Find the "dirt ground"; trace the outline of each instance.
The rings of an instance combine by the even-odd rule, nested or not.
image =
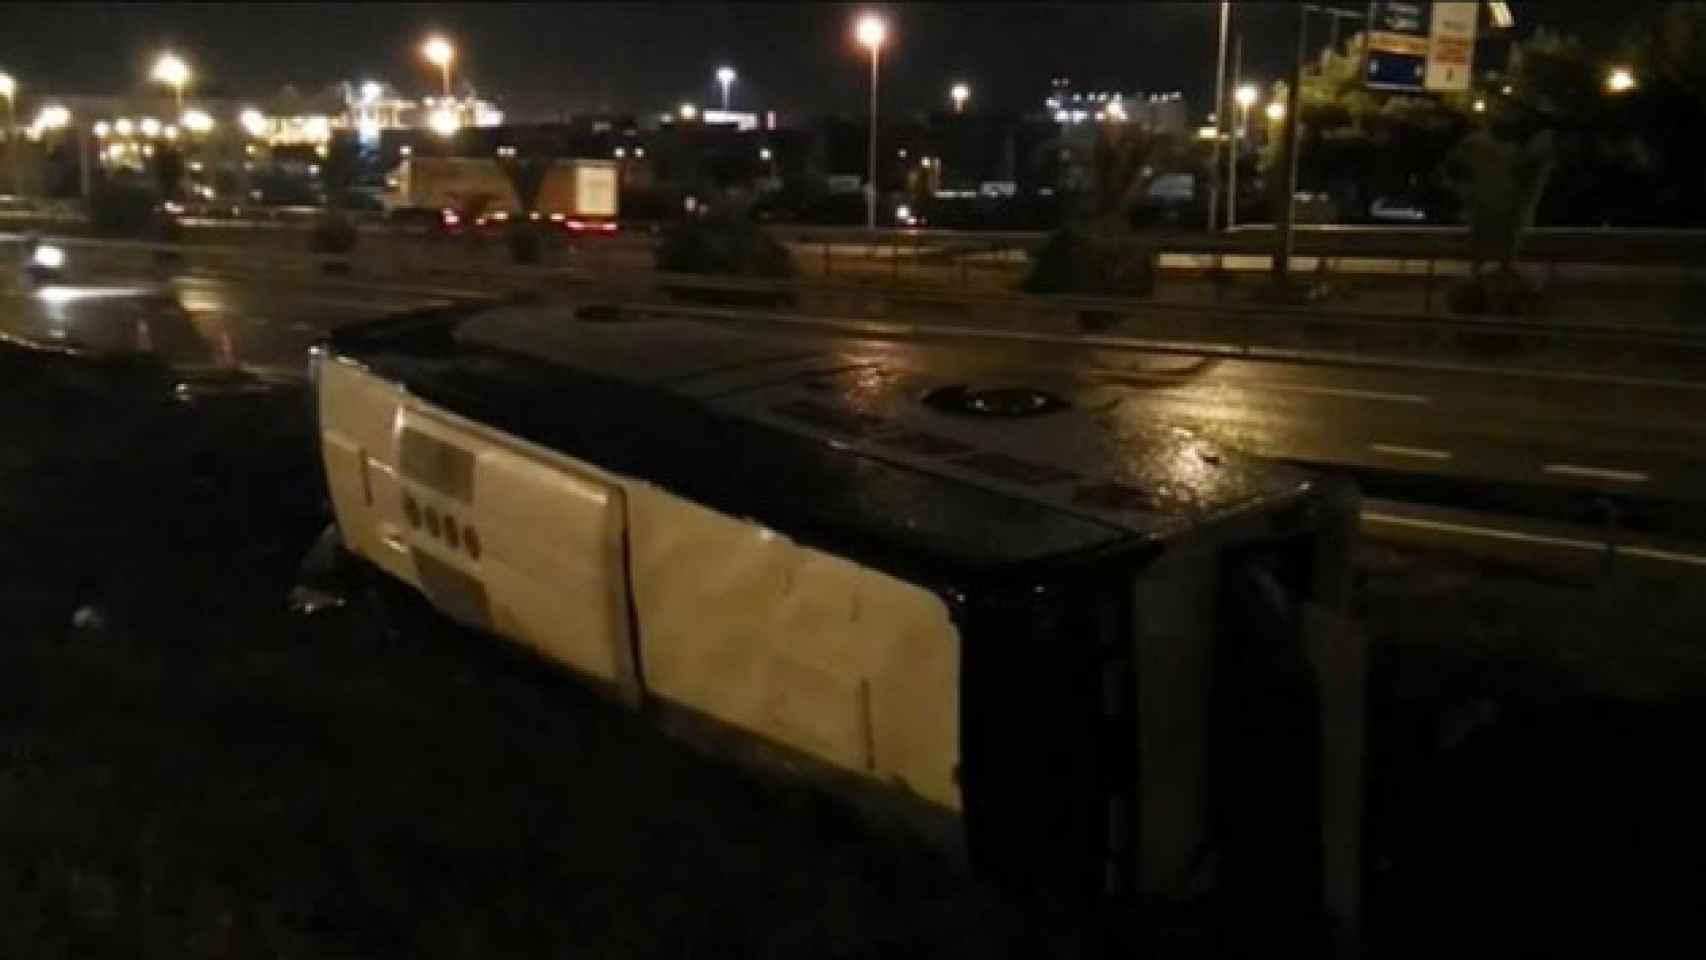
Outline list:
[[[810,790],[764,780],[706,759],[551,672],[449,632],[390,639],[358,608],[306,619],[285,612],[284,596],[318,520],[306,403],[294,392],[174,400],[160,371],[141,363],[92,368],[0,351],[0,749],[0,957],[673,957],[1036,956],[1050,953],[1021,920],[927,849],[882,835]],[[1706,793],[1691,763],[1706,714],[1706,647],[1697,584],[1552,580],[1462,557],[1369,544],[1362,559],[1364,613],[1374,650],[1370,723],[1368,930],[1372,956],[1566,955],[1662,943],[1691,929],[1706,850],[1699,824]]]

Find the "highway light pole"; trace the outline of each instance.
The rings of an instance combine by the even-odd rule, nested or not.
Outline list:
[[[189,67],[184,61],[173,53],[168,52],[161,55],[154,65],[151,76],[154,80],[171,86],[174,91],[178,113],[181,115],[183,111],[183,90],[190,77]]]
[[[1277,245],[1272,261],[1272,276],[1277,283],[1287,281],[1294,248],[1295,197],[1298,181],[1298,157],[1300,150],[1300,95],[1303,77],[1303,67],[1306,45],[1309,6],[1299,3],[1296,43],[1296,53],[1287,90],[1287,100],[1284,117],[1285,196],[1280,207],[1280,221],[1276,235]]]
[[[737,78],[736,70],[729,66],[722,66],[716,72],[716,78],[721,87],[722,101],[722,109],[725,113],[730,110],[731,99],[730,94],[732,84]]]
[[[441,71],[443,95],[448,98],[451,96],[451,65],[455,58],[455,50],[452,44],[442,36],[432,36],[423,44],[422,54],[429,62],[439,67]]]
[[[7,108],[7,124],[6,128],[11,194],[16,196],[20,191],[19,157],[17,142],[18,130],[16,120],[15,98],[16,94],[16,80],[10,75],[0,71],[0,96],[5,97]]]
[[[874,15],[865,15],[858,23],[855,36],[859,42],[869,48],[871,55],[871,69],[868,154],[867,227],[871,230],[875,230],[878,187],[877,174],[877,139],[879,51],[886,36],[886,27],[883,21]]]
[[[1230,0],[1221,0],[1219,15],[1218,50],[1215,83],[1215,109],[1214,138],[1207,212],[1207,228],[1210,233],[1217,231],[1219,222],[1218,211],[1222,132],[1225,127],[1225,81],[1227,42],[1230,14]]]

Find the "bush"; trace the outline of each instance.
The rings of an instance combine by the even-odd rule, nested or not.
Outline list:
[[[1453,287],[1448,295],[1448,304],[1453,313],[1505,316],[1531,316],[1539,312],[1542,298],[1539,288],[1514,268],[1499,268],[1470,278]]]
[[[308,247],[312,253],[340,255],[349,253],[355,248],[359,235],[353,222],[346,216],[332,211],[320,217],[315,223],[308,236]]]
[[[537,265],[542,261],[544,245],[540,230],[525,221],[512,226],[508,234],[507,241],[513,262],[522,265]]]
[[[775,279],[789,279],[795,274],[787,248],[756,223],[742,217],[713,215],[705,218],[685,220],[666,229],[654,254],[657,269],[667,272]]]
[[[1021,287],[1027,292],[1043,294],[1073,294],[1114,297],[1147,297],[1153,294],[1156,280],[1156,253],[1151,247],[1122,225],[1070,225],[1056,231],[1035,254],[1031,271]]]
[[[156,202],[153,192],[141,186],[119,185],[103,185],[94,190],[89,201],[90,224],[98,235],[122,238],[144,238],[155,227],[158,219],[155,210]]]

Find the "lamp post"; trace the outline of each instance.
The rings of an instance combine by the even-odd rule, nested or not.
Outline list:
[[[152,69],[151,76],[153,80],[171,86],[174,91],[178,111],[181,115],[183,108],[183,90],[192,75],[188,66],[179,56],[167,51],[157,59]]]
[[[1219,179],[1221,151],[1221,134],[1226,125],[1225,120],[1226,107],[1224,86],[1226,68],[1227,44],[1230,15],[1230,0],[1221,0],[1219,14],[1218,49],[1215,83],[1214,135],[1209,194],[1207,208],[1207,227],[1210,232],[1215,231],[1218,225]]]
[[[1609,69],[1605,82],[1605,88],[1607,92],[1616,95],[1622,94],[1632,91],[1638,86],[1638,82],[1632,70],[1625,66],[1617,66]]]
[[[1237,204],[1238,167],[1242,141],[1247,138],[1249,109],[1256,101],[1259,95],[1256,86],[1249,84],[1242,84],[1235,90],[1235,99],[1239,108],[1238,123],[1232,138],[1232,160],[1230,170],[1228,193],[1227,222],[1229,230],[1236,226]]]
[[[20,187],[19,162],[18,158],[16,112],[15,108],[16,80],[10,75],[0,71],[0,95],[5,98],[7,106],[7,125],[6,130],[11,182],[11,192],[14,196],[18,194]]]
[[[441,72],[443,95],[448,98],[451,94],[451,66],[455,58],[455,47],[443,36],[432,36],[423,43],[422,54],[426,60],[439,68]]]
[[[737,78],[737,74],[733,67],[724,65],[716,70],[716,78],[721,87],[722,103],[722,109],[725,113],[730,110],[731,101],[730,96],[731,86]]]
[[[874,231],[876,225],[877,181],[877,127],[879,51],[886,37],[886,26],[881,18],[868,13],[858,21],[855,35],[858,42],[869,48],[871,56],[871,70],[868,155],[867,228]]]
[[[970,88],[966,83],[960,82],[953,85],[950,91],[950,95],[954,105],[955,114],[963,113],[963,108],[970,95]]]

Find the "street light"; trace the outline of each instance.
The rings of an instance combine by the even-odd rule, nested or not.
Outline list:
[[[688,103],[684,103],[679,106],[678,111],[680,118],[685,121],[691,121],[697,118],[699,110],[694,104]]]
[[[1265,109],[1265,114],[1268,120],[1272,122],[1280,122],[1284,120],[1286,115],[1286,107],[1284,103],[1276,100],[1268,104]]]
[[[206,112],[199,110],[190,110],[183,114],[180,122],[185,129],[196,134],[204,134],[212,130],[215,124],[213,118]]]
[[[429,125],[433,132],[440,136],[448,138],[456,134],[460,126],[459,120],[453,110],[441,108],[433,112],[429,118]]]
[[[267,124],[265,116],[256,108],[245,108],[239,115],[239,123],[247,134],[253,138],[259,138],[266,132]]]
[[[875,230],[877,190],[877,123],[879,51],[886,38],[886,25],[882,19],[873,14],[867,14],[860,18],[855,29],[855,37],[859,43],[869,48],[871,56],[870,123],[868,151],[867,225],[870,230]]]
[[[450,69],[455,57],[455,49],[447,39],[441,36],[432,36],[422,45],[422,53],[426,60],[441,69],[444,96],[451,95],[451,80]]]
[[[152,80],[171,86],[174,90],[177,107],[181,114],[183,106],[183,89],[191,77],[190,69],[183,59],[170,52],[165,52],[157,59],[151,71]]]
[[[968,85],[962,82],[953,84],[950,94],[954,107],[956,113],[962,113],[964,105],[970,95],[970,89]]]
[[[7,73],[0,72],[0,95],[5,98],[7,105],[7,125],[6,130],[8,151],[10,155],[11,193],[16,196],[19,191],[19,153],[16,142],[17,132],[15,105],[15,98],[17,86],[15,79]]]
[[[1632,70],[1625,66],[1615,66],[1608,72],[1605,82],[1605,89],[1612,94],[1622,94],[1634,90],[1638,85],[1637,80]]]
[[[730,108],[730,87],[737,77],[735,69],[727,65],[717,68],[716,79],[721,86],[722,100],[722,108],[726,113]]]

